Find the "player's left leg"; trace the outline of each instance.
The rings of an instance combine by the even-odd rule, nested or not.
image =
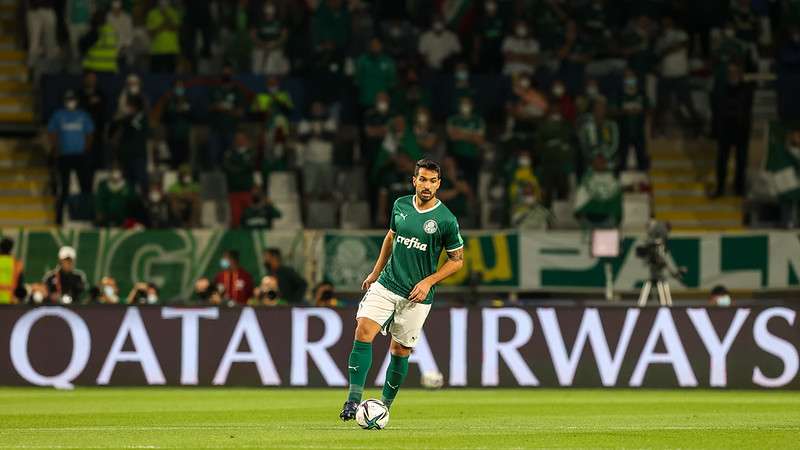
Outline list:
[[[421,304],[403,300],[396,307],[394,319],[389,328],[392,339],[390,346],[390,362],[387,368],[386,377],[381,400],[390,408],[408,372],[408,360],[413,348],[420,338],[423,326],[431,307],[431,304]]]

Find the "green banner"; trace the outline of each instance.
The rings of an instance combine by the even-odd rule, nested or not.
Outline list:
[[[23,264],[26,283],[39,282],[46,272],[56,266],[58,249],[66,245],[74,247],[77,253],[76,267],[85,272],[90,283],[97,284],[103,276],[111,276],[117,281],[122,298],[127,295],[134,283],[142,281],[153,282],[158,286],[162,300],[186,299],[191,292],[195,280],[200,277],[213,277],[219,270],[219,260],[224,251],[230,249],[239,250],[241,265],[257,280],[264,276],[261,252],[268,247],[279,247],[290,265],[300,268],[304,267],[303,232],[199,230],[171,230],[145,231],[123,230],[77,230],[53,229],[48,231],[2,230],[2,234],[15,240],[14,254]]]
[[[464,268],[441,283],[440,286],[463,286],[469,283],[470,273],[474,272],[480,275],[480,286],[494,286],[515,287],[519,285],[519,238],[517,232],[462,232],[464,243]],[[379,254],[385,232],[340,232],[326,232],[318,253],[322,257],[320,272],[323,278],[330,281],[339,288],[346,290],[359,290],[363,280],[372,269]],[[440,265],[446,260],[446,252],[441,252]]]

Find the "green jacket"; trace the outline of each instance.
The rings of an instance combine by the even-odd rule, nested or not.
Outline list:
[[[110,188],[108,179],[99,184],[95,197],[95,211],[98,224],[102,226],[121,226],[128,217],[132,216],[132,204],[135,199],[135,195],[131,187],[125,183],[121,189],[115,191]]]
[[[396,71],[395,62],[390,57],[383,55],[376,56],[369,54],[363,54],[357,61],[355,80],[359,90],[359,101],[362,106],[370,106],[374,105],[377,93],[383,91],[388,91],[396,85]]]

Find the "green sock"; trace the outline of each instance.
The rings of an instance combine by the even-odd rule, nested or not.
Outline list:
[[[348,370],[350,383],[348,401],[360,402],[372,360],[372,343],[358,341],[354,341],[353,347],[348,360]]]
[[[399,389],[407,375],[408,371],[408,366],[409,356],[404,357],[395,355],[391,355],[390,363],[387,368],[386,379],[383,389],[382,396],[382,400],[387,407],[390,407],[396,396]]]

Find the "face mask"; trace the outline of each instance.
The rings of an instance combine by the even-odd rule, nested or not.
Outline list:
[[[594,97],[598,96],[599,92],[597,86],[593,85],[586,87],[586,94],[590,97]]]
[[[168,0],[160,0],[159,3],[160,8],[164,9],[169,7],[170,5],[170,1]]]
[[[552,90],[554,96],[559,97],[563,96],[565,92],[565,90],[564,86],[560,85],[555,85]]]
[[[275,14],[275,9],[273,5],[268,5],[264,7],[264,12],[266,16],[271,17]]]
[[[721,295],[723,296],[719,296],[716,298],[716,302],[717,306],[720,306],[727,307],[731,305],[731,299],[729,295]]]
[[[147,295],[147,303],[150,304],[154,304],[158,302],[158,298],[154,293],[153,295],[152,293]]]
[[[382,113],[386,113],[388,111],[389,107],[389,106],[388,102],[383,101],[379,101],[376,105],[377,110]]]
[[[182,175],[180,179],[183,184],[190,184],[191,182],[191,176],[189,175]]]
[[[634,78],[629,78],[624,81],[625,90],[629,92],[635,92],[637,88],[637,80]]]
[[[185,94],[185,88],[182,86],[180,86],[175,88],[175,94],[178,96],[184,96]]]
[[[418,115],[417,118],[417,123],[418,125],[423,127],[427,125],[428,123],[428,117],[425,115]]]
[[[42,303],[44,296],[41,291],[37,291],[32,294],[32,299],[34,303]]]
[[[248,147],[244,146],[239,146],[241,147],[237,147],[237,151],[241,154],[247,153]]]
[[[730,38],[736,37],[735,36],[735,30],[732,28],[726,28],[724,31],[724,33],[725,37]]]
[[[114,297],[115,295],[114,289],[113,286],[107,285],[103,287],[103,292],[106,297]]]
[[[113,181],[120,181],[122,178],[122,174],[120,170],[116,169],[114,170],[112,170],[110,174],[110,179]]]
[[[122,2],[120,1],[113,1],[112,4],[112,9],[116,10],[120,10],[122,7]]]
[[[439,32],[443,31],[444,27],[444,26],[441,22],[437,22],[433,24],[433,30],[437,32]]]
[[[224,258],[220,260],[220,267],[224,270],[228,270],[226,269],[230,268],[230,262],[228,259]]]
[[[463,70],[458,70],[455,75],[457,80],[460,81],[467,81],[469,77],[469,73],[468,72]]]
[[[527,34],[527,27],[522,26],[518,26],[515,31],[517,36],[520,37],[525,37]]]
[[[523,157],[519,157],[517,162],[519,167],[529,167],[531,163],[531,162],[530,158],[526,156],[521,156]]]
[[[530,80],[527,78],[522,78],[519,82],[520,87],[524,89],[528,89],[530,86]]]
[[[66,103],[66,108],[71,111],[73,111],[77,109],[77,101],[75,100],[68,100]]]
[[[158,191],[151,191],[149,194],[149,198],[151,202],[156,203],[158,203],[161,199],[161,193]]]
[[[487,13],[492,14],[495,12],[496,12],[497,7],[496,3],[492,2],[488,2],[485,6]]]
[[[141,89],[139,84],[132,84],[128,86],[128,92],[133,95],[137,95],[140,93],[140,89]]]
[[[468,104],[462,104],[460,107],[460,111],[462,114],[463,115],[467,116],[471,114],[472,110],[472,105]]]

